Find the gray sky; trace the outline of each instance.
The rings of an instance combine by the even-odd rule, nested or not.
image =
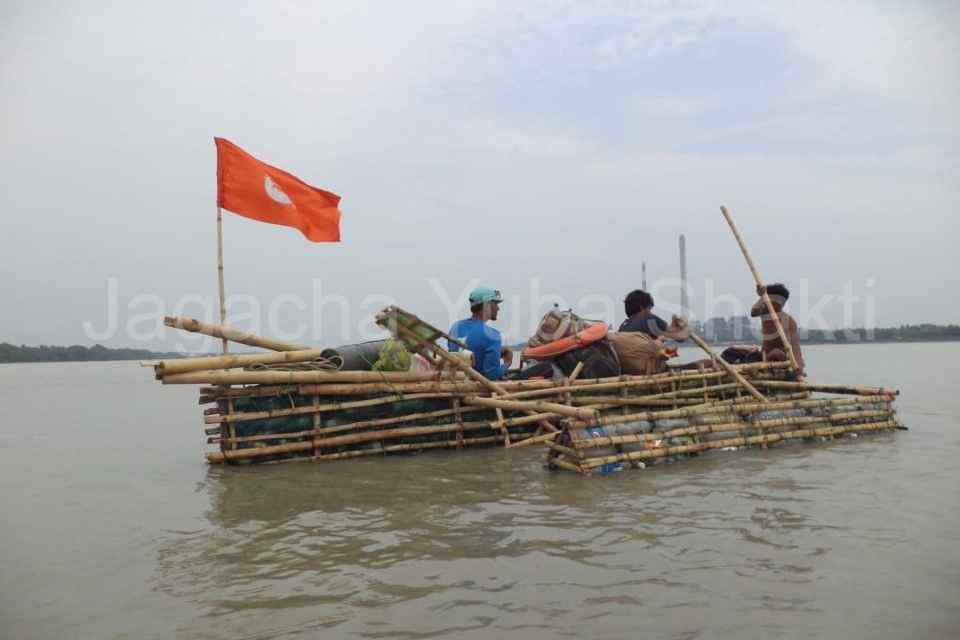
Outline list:
[[[549,299],[532,300],[532,288],[559,295],[596,317],[605,295],[616,303],[639,283],[644,258],[663,316],[679,301],[677,253],[677,234],[687,234],[693,315],[734,310],[707,300],[728,295],[750,303],[754,284],[718,209],[730,206],[764,277],[792,285],[794,312],[803,326],[820,317],[835,327],[844,321],[843,305],[834,299],[849,281],[859,299],[846,314],[853,325],[959,321],[956,247],[960,201],[960,8],[953,2],[804,2],[801,10],[766,2],[578,2],[239,3],[5,2],[0,10],[1,178],[0,342],[91,344],[83,322],[109,334],[108,278],[118,279],[117,330],[101,341],[110,345],[170,346],[173,336],[137,339],[158,305],[200,317],[210,310],[184,296],[215,298],[215,135],[226,137],[264,160],[343,196],[342,244],[310,244],[296,231],[225,214],[227,290],[259,301],[259,318],[238,318],[238,326],[271,326],[270,307],[284,332],[308,321],[304,342],[334,343],[362,335],[362,317],[390,298],[442,325],[450,315],[436,287],[456,298],[476,279],[502,289],[507,298],[501,328],[523,339]],[[346,298],[348,318],[334,300],[315,310],[315,278],[324,294]]]

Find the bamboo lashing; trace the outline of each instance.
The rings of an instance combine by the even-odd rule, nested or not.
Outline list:
[[[796,373],[800,375],[801,371],[790,342],[787,338],[778,314],[774,308],[761,278],[742,238],[730,214],[725,206],[721,206],[721,211],[741,249],[743,255],[758,287],[761,287],[761,296],[768,312],[776,328],[781,341],[788,356],[789,362]]]

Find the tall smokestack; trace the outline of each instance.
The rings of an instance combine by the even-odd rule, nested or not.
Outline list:
[[[647,290],[646,267],[646,265],[645,261],[642,261],[642,284],[641,288],[645,291]]]
[[[688,317],[687,279],[686,256],[685,237],[682,233],[679,238],[680,273],[681,275],[681,306],[682,314],[684,318]]]

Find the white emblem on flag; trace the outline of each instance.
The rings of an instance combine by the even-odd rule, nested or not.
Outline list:
[[[278,203],[286,205],[292,204],[292,200],[287,195],[271,178],[269,175],[266,175],[264,181],[264,186],[266,194],[273,200]]]

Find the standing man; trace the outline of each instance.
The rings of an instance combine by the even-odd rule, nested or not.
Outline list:
[[[490,380],[500,380],[510,367],[513,357],[512,351],[502,345],[502,337],[498,330],[487,325],[487,321],[495,321],[498,316],[500,304],[503,300],[500,291],[482,286],[473,290],[469,296],[472,316],[455,322],[450,329],[449,335],[465,343],[474,356],[474,368]],[[448,349],[452,352],[458,351],[459,347],[453,343],[448,343]]]
[[[788,289],[782,284],[778,283],[767,286],[757,285],[757,294],[762,297],[752,306],[751,317],[761,317],[762,345],[763,361],[785,361],[789,359],[783,342],[780,338],[773,319],[769,314],[762,296],[765,290],[779,319],[800,369],[798,375],[803,378],[805,365],[801,351],[797,324],[791,315],[782,310],[790,294]]]

